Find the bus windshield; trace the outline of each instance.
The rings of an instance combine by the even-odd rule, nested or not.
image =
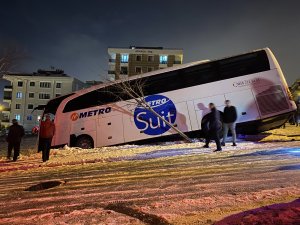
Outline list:
[[[75,93],[71,93],[71,94],[64,95],[51,100],[48,102],[44,109],[44,114],[50,114],[55,115],[57,110],[57,109],[62,101],[68,97],[74,94]]]

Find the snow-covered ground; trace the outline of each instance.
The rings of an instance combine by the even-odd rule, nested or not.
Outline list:
[[[251,136],[245,136],[246,140],[260,140],[256,141],[240,140],[237,147],[226,146],[223,152],[213,153],[215,145],[211,145],[211,149],[202,148],[203,142],[196,142],[189,144],[180,142],[138,146],[128,145],[87,150],[66,147],[59,150],[52,150],[49,163],[41,163],[41,155],[35,151],[35,140],[31,138],[25,138],[21,156],[18,162],[6,162],[5,155],[5,143],[1,143],[0,162],[0,224],[146,224],[212,224],[226,216],[242,211],[274,203],[291,201],[300,197],[300,141],[300,128],[289,126],[285,129],[278,129],[261,135]],[[61,185],[50,189],[30,192],[24,190],[32,186],[46,181],[61,180]]]

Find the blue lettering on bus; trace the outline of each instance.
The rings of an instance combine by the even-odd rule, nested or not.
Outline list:
[[[158,135],[162,134],[166,132],[170,129],[170,126],[166,124],[163,120],[158,117],[153,113],[144,107],[138,106],[134,112],[134,121],[137,128],[142,131],[146,134],[151,135]],[[152,95],[145,98],[145,100],[150,107],[157,113],[171,124],[174,124],[176,119],[176,109],[175,105],[169,98],[162,95]]]

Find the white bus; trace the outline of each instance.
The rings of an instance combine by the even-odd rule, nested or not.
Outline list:
[[[279,64],[269,48],[251,52],[217,60],[195,62],[151,72],[138,76],[130,78],[130,80],[143,79],[147,84],[144,88],[146,100],[156,112],[165,117],[169,122],[188,135],[196,132],[200,133],[204,117],[209,112],[208,105],[212,101],[221,112],[224,107],[224,101],[229,98],[238,111],[237,129],[239,133],[255,133],[279,127],[287,121],[296,108]],[[50,100],[44,108],[44,114],[49,113],[55,116],[56,133],[52,141],[52,148],[65,145],[89,148],[114,145],[126,143],[133,143],[148,139],[165,137],[176,134],[172,129],[152,113],[137,105],[127,103],[128,97],[122,101],[118,100],[107,90],[116,91],[116,84],[101,84]]]

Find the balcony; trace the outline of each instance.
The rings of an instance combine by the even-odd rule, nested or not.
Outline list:
[[[8,96],[4,95],[3,98],[3,100],[12,100],[12,96]]]
[[[1,110],[0,111],[5,112],[11,113],[10,112],[11,109],[7,107],[5,108],[4,108]]]
[[[11,86],[4,86],[4,91],[6,91],[11,92],[13,88],[13,86],[9,85]]]
[[[5,102],[10,103],[12,99],[12,95],[10,94],[13,92],[9,92],[5,91],[4,94],[3,98],[3,102]]]

